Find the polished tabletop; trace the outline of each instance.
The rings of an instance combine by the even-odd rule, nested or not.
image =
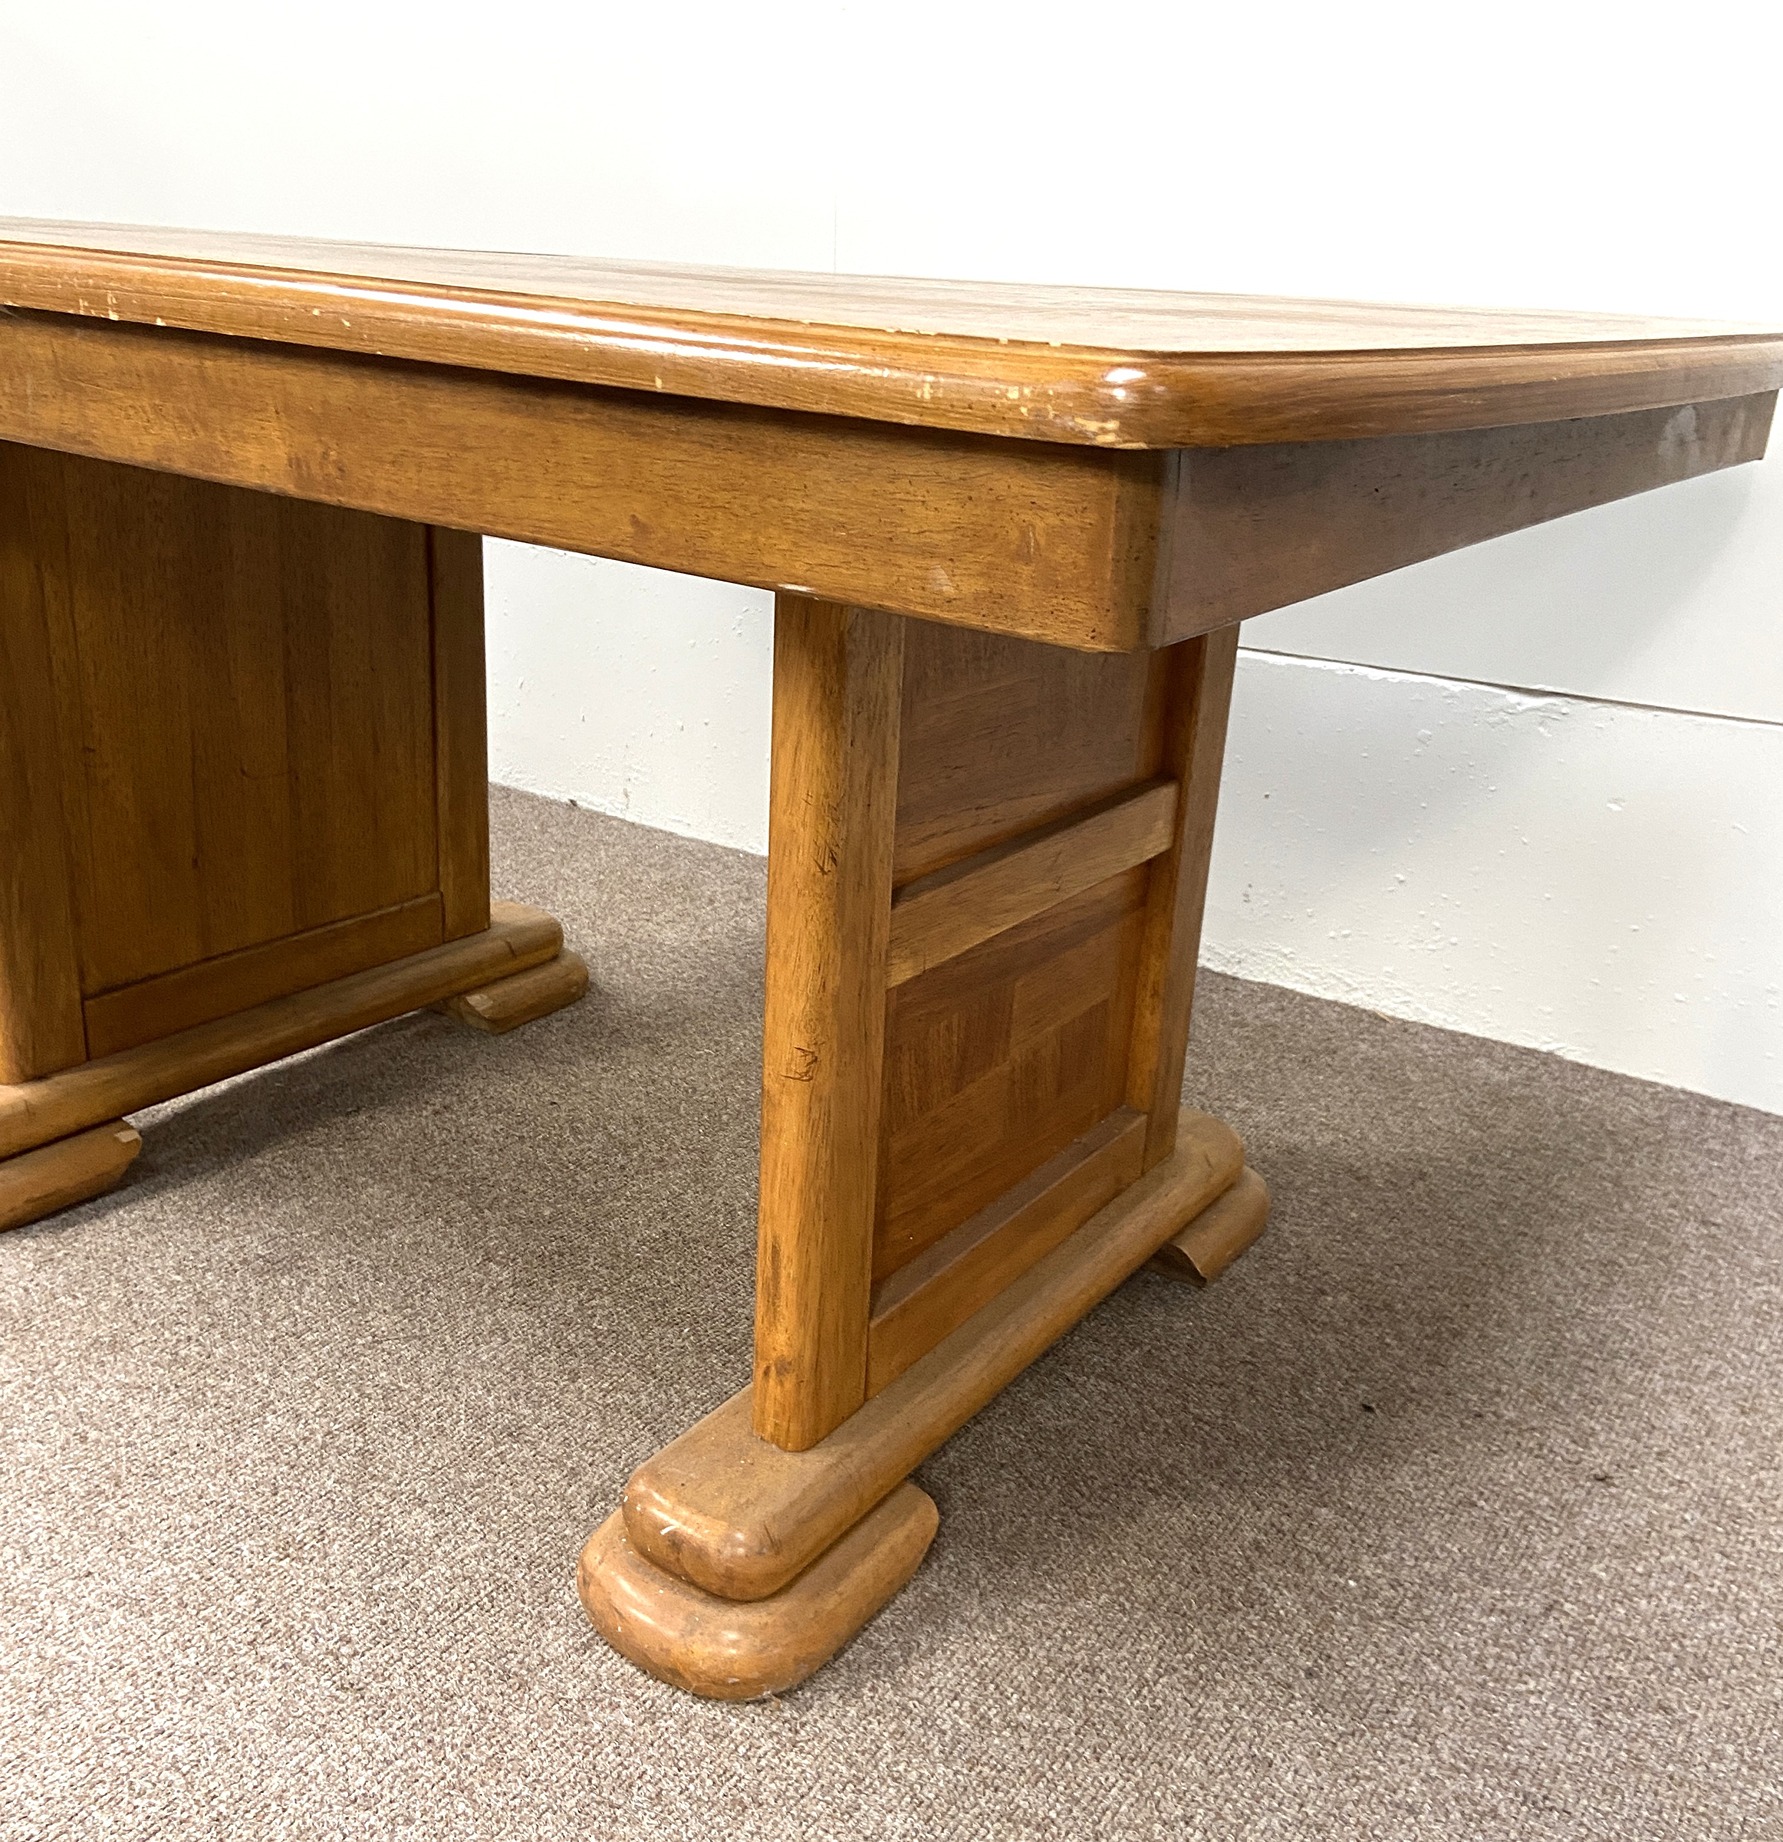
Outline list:
[[[697,398],[1069,443],[1121,447],[1215,446],[1481,427],[1659,407],[1773,390],[1783,383],[1783,332],[1760,327],[1612,314],[1409,306],[1252,296],[869,277],[601,261],[575,257],[427,249],[165,228],[0,219],[0,307],[79,315]]]

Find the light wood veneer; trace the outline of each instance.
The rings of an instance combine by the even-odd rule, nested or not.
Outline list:
[[[1095,446],[1209,447],[1558,420],[1774,390],[1783,382],[1783,339],[1772,329],[1605,314],[1458,308],[673,267],[548,256],[420,249],[142,227],[0,219],[0,301],[23,307],[678,395]]]

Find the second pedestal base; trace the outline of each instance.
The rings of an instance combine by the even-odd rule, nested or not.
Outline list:
[[[486,930],[235,1012],[33,1080],[0,1086],[0,1228],[19,1226],[101,1193],[120,1178],[139,1144],[120,1117],[465,992],[474,1000],[469,1020],[484,1030],[503,1031],[576,1001],[588,987],[587,967],[562,945],[562,929],[549,915],[517,904],[496,903]]]
[[[579,1595],[595,1626],[613,1647],[648,1673],[683,1690],[713,1699],[746,1700],[783,1692],[804,1680],[838,1651],[907,1583],[926,1553],[938,1526],[937,1507],[923,1491],[906,1481],[791,1582],[769,1597],[746,1602],[722,1598],[660,1569],[637,1552],[627,1537],[623,1512],[616,1512],[595,1531],[582,1552],[577,1577]]]

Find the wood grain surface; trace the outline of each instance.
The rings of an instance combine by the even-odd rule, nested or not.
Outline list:
[[[1259,1174],[1247,1166],[1233,1185],[1160,1249],[1150,1263],[1155,1269],[1202,1287],[1213,1282],[1256,1242],[1267,1225],[1271,1204],[1269,1189]]]
[[[907,633],[890,945],[875,1277],[880,1282],[1011,1190],[1122,1104],[1148,883],[1143,864],[1174,839],[1175,785],[1161,775],[1171,654],[1100,656],[913,621]],[[968,1271],[963,1267],[900,1319],[906,1333],[955,1317],[945,1295]]]
[[[778,1591],[830,1546],[1022,1370],[1238,1177],[1244,1148],[1232,1130],[1212,1117],[1185,1111],[1173,1154],[1125,1190],[811,1449],[789,1452],[754,1434],[750,1390],[743,1390],[641,1466],[628,1483],[623,1504],[629,1540],[651,1562],[720,1596],[754,1600]]]
[[[894,878],[899,888],[1127,790],[1159,771],[1161,702],[1150,659],[1144,655],[1100,656],[919,621],[908,628],[901,731]]]
[[[430,896],[437,886],[433,682],[426,530],[419,525],[39,450],[7,447],[0,461],[0,502],[33,561],[50,639],[47,694],[55,713],[83,995],[90,997],[224,955]]]
[[[381,910],[192,963],[148,979],[88,998],[84,1006],[89,1056],[99,1058],[277,998],[437,946],[443,938],[439,897],[429,894]]]
[[[1776,395],[1766,393],[1678,407],[1507,428],[1187,452],[1171,457],[1165,499],[1156,638],[1165,642],[1213,629],[1509,532],[1764,456]]]
[[[1215,446],[1501,425],[1653,407],[1775,389],[1783,382],[1783,334],[1776,329],[1595,313],[1478,309],[671,267],[536,255],[431,250],[127,226],[0,219],[0,304],[637,389],[1078,444],[1142,447]]]
[[[1234,624],[1156,655],[1165,683],[1164,767],[1177,781],[1176,832],[1170,850],[1151,865],[1127,1066],[1127,1103],[1148,1118],[1145,1164],[1149,1167],[1171,1151],[1182,1090],[1205,901],[1238,644],[1238,629]]]
[[[1174,839],[1177,789],[1173,781],[1160,781],[1124,793],[901,887],[893,903],[887,981],[897,985],[1167,850]]]
[[[432,661],[439,888],[441,897],[443,938],[450,941],[487,928],[490,910],[486,671],[484,617],[483,544],[478,535],[434,526],[427,530],[428,568],[433,616]]]
[[[745,1700],[785,1692],[815,1671],[853,1637],[911,1577],[931,1544],[939,1522],[934,1501],[912,1483],[899,1486],[800,1575],[769,1598],[743,1602],[719,1597],[653,1565],[630,1544],[621,1511],[598,1527],[581,1554],[577,1572],[578,1595],[595,1626],[613,1647],[656,1678],[708,1699]]]
[[[44,470],[30,452],[0,442],[0,1082],[26,1081],[81,1062],[87,1056],[73,890],[73,853],[64,801],[64,760],[57,718],[50,597],[33,536],[33,506]]]
[[[565,949],[549,960],[472,991],[460,993],[441,1001],[436,1009],[482,1034],[501,1035],[578,1002],[587,992],[590,980],[587,965],[575,952]]]
[[[109,1191],[118,1184],[141,1150],[141,1137],[127,1121],[115,1120],[42,1147],[0,1161],[0,1230],[21,1227]]]
[[[562,946],[562,929],[550,916],[518,904],[496,903],[488,930],[200,1025],[36,1080],[0,1086],[0,1158],[74,1134],[96,1123],[202,1087],[555,958]]]
[[[997,1293],[1066,1238],[1142,1173],[1147,1121],[1129,1108],[1119,1108],[874,1287],[868,1350],[868,1394],[875,1394],[995,1297]]]
[[[1148,870],[1128,870],[892,989],[886,1015],[884,1087],[873,1276],[883,1280],[1123,1104],[1127,1090],[1128,1048],[1145,922]]]
[[[453,709],[475,708],[477,580],[473,531],[1086,649],[1122,651],[1160,644],[1545,519],[1754,458],[1763,452],[1773,401],[1767,394],[1513,428],[1165,453],[1113,452],[605,389],[59,315],[0,313],[0,439],[448,528],[433,538],[441,690],[463,681]],[[1047,742],[1045,697],[1067,695],[1086,719],[1073,727],[1078,771],[1093,772],[1096,698],[1114,729],[1125,725],[1120,698],[1140,680],[915,647],[905,718],[944,729],[956,701],[988,689],[983,671],[1004,668],[1007,693],[996,716],[1005,751],[980,763],[983,799]],[[899,881],[940,866],[922,831],[922,804],[939,790],[952,822],[966,820],[943,753],[929,776],[905,777]]]
[[[0,313],[0,438],[469,532],[555,546],[688,573],[1016,633],[1064,645],[1120,651],[1145,644],[1153,622],[1163,457],[1025,442],[570,384],[61,315]]]
[[[783,595],[776,609],[755,1351],[755,1431],[792,1450],[812,1446],[864,1399],[873,1250],[898,736],[905,622],[901,618]]]

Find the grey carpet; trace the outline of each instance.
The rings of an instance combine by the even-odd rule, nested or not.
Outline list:
[[[1117,1294],[923,1469],[943,1529],[915,1582],[837,1663],[784,1701],[734,1708],[696,1703],[635,1673],[596,1639],[572,1595],[574,1554],[633,1466],[747,1374],[762,868],[755,860],[505,793],[495,800],[499,884],[559,911],[597,978],[584,1007],[498,1041],[419,1015],[147,1116],[145,1156],[120,1194],[0,1241],[0,1835],[18,1837],[881,1838],[1775,1837],[1783,1834],[1782,1119],[1258,986],[1204,978],[1190,1095],[1237,1125],[1278,1198],[1271,1233],[1219,1286],[1201,1295],[1145,1273]]]

